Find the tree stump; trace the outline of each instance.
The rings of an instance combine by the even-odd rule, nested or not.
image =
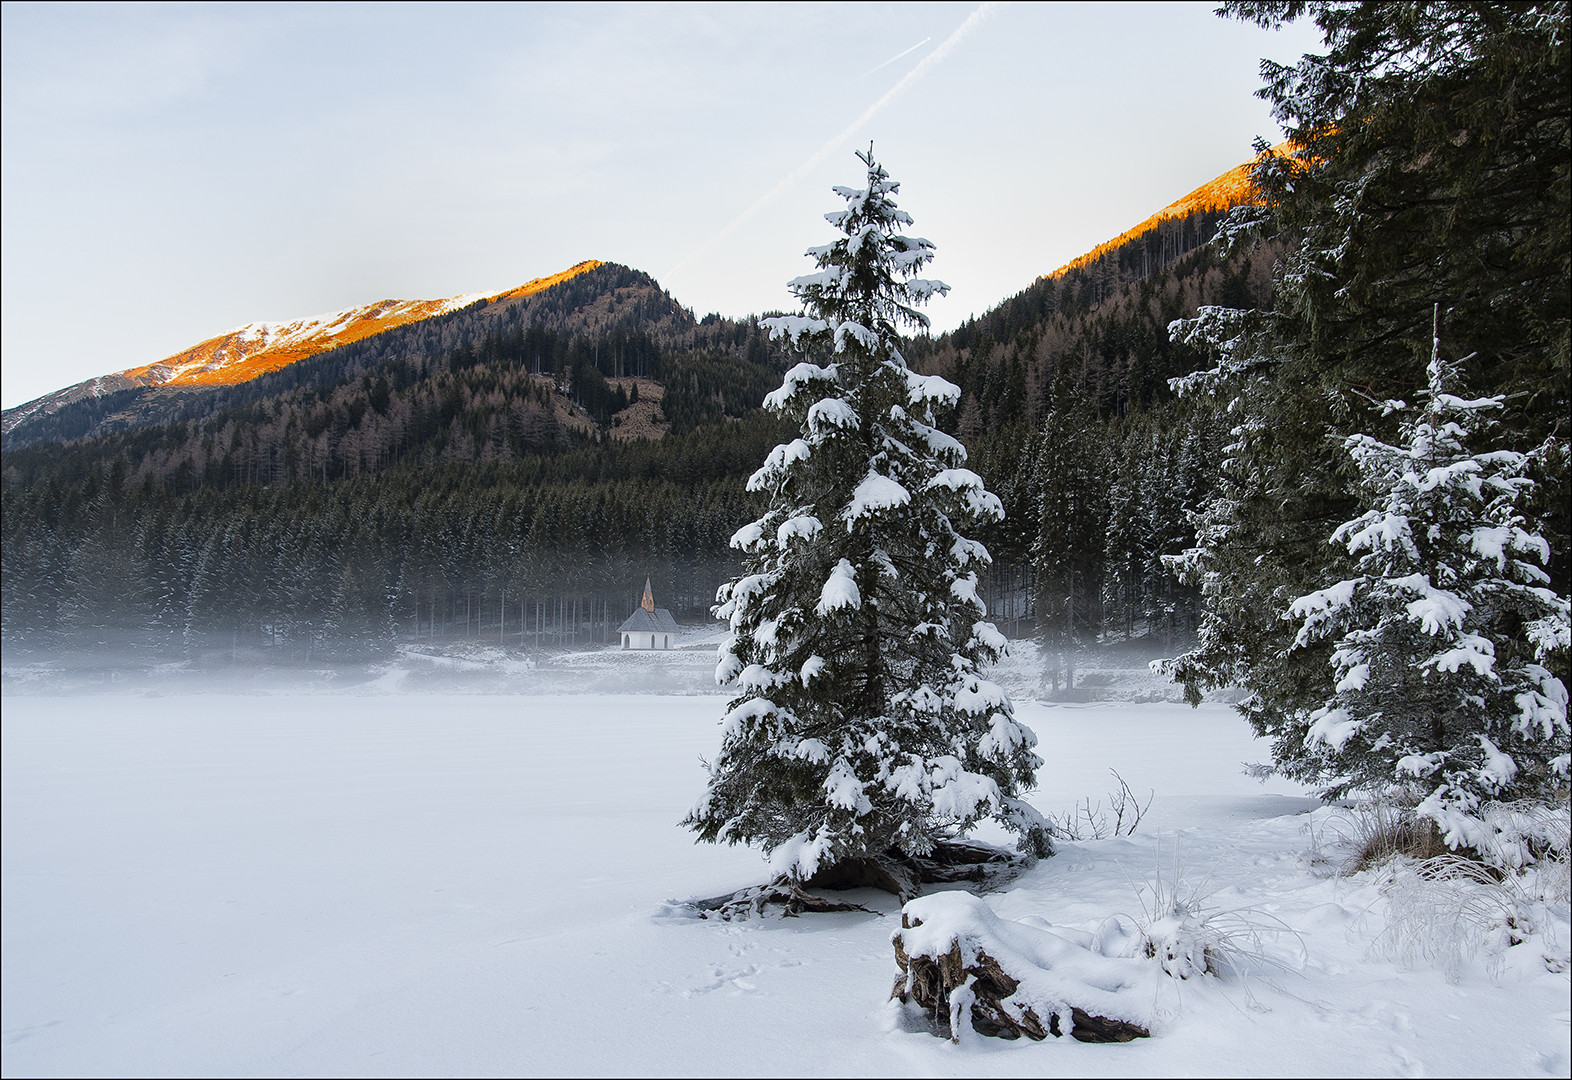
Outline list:
[[[891,999],[913,1000],[928,1013],[937,1035],[959,1042],[963,1018],[977,1034],[1011,1040],[1024,1036],[1037,1041],[1066,1033],[1080,1042],[1124,1042],[1151,1036],[1148,1028],[1125,1020],[1095,1015],[1076,1005],[1058,1002],[1039,1008],[1038,1003],[1013,1001],[1022,982],[983,948],[963,950],[961,939],[955,938],[947,952],[908,956],[901,933],[892,936],[899,973],[892,989]],[[907,931],[923,924],[903,912],[902,927]],[[975,957],[968,963],[967,953]]]

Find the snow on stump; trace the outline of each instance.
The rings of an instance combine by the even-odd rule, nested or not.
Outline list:
[[[1069,1036],[1083,1042],[1123,1042],[1150,1036],[1150,1006],[1155,992],[1154,966],[1129,952],[1132,939],[1113,918],[1094,935],[1061,929],[1049,930],[998,918],[982,899],[965,892],[944,892],[912,900],[902,910],[902,929],[891,935],[899,971],[891,997],[904,1002],[914,1000],[931,1018],[937,1033],[959,1043],[965,1031],[1007,1039]]]

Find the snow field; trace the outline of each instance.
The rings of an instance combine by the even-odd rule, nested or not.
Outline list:
[[[665,899],[717,894],[763,879],[758,852],[696,845],[676,824],[703,786],[699,756],[715,753],[723,698],[646,695],[529,697],[329,696],[5,697],[2,728],[3,1063],[5,1074],[568,1074],[1261,1075],[1568,1075],[1569,979],[1515,956],[1494,984],[1476,962],[1452,986],[1432,968],[1401,969],[1370,952],[1384,908],[1371,874],[1338,879],[1309,854],[1313,824],[1327,846],[1329,814],[1287,781],[1252,782],[1238,768],[1267,754],[1224,706],[1023,704],[1018,715],[1042,737],[1043,786],[1030,801],[1048,813],[1109,790],[1113,766],[1139,792],[1158,790],[1151,814],[1136,837],[1069,845],[989,903],[999,915],[1091,930],[1110,913],[1142,914],[1136,888],[1175,865],[1206,908],[1254,908],[1297,931],[1267,949],[1289,968],[1241,980],[1160,983],[1155,1038],[1121,1046],[939,1041],[887,997],[895,971],[888,934],[900,924],[895,900],[872,891],[854,897],[881,912],[722,924],[686,918]]]

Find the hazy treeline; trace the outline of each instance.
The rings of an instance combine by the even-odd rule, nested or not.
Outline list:
[[[528,483],[507,466],[450,467],[367,476],[326,487],[302,483],[269,488],[253,485],[212,488],[181,497],[118,486],[118,471],[104,484],[64,490],[45,485],[5,496],[4,632],[8,641],[169,649],[264,649],[294,659],[368,656],[398,639],[458,634],[524,644],[616,640],[611,631],[630,613],[647,574],[663,604],[690,621],[705,616],[717,582],[733,568],[728,540],[749,499],[736,478],[685,484],[629,480],[547,485]]]

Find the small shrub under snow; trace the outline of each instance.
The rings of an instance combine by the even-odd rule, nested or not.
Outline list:
[[[1277,955],[1285,941],[1292,943],[1296,956],[1304,951],[1294,931],[1276,917],[1255,909],[1223,909],[1208,905],[1205,887],[1190,886],[1186,879],[1180,855],[1176,848],[1171,872],[1165,880],[1159,861],[1153,879],[1135,889],[1142,909],[1139,932],[1139,952],[1156,961],[1166,975],[1182,980],[1203,975],[1245,977],[1264,968],[1281,969],[1289,965]]]
[[[1563,808],[1525,803],[1494,803],[1481,808],[1477,816],[1475,859],[1446,853],[1416,861],[1395,857],[1384,868],[1380,888],[1386,903],[1386,923],[1371,950],[1408,967],[1428,963],[1441,968],[1450,982],[1459,981],[1466,959],[1479,958],[1492,978],[1499,978],[1506,966],[1524,958],[1558,972],[1569,969],[1568,904],[1572,881],[1572,822]],[[1384,831],[1395,832],[1401,827],[1388,822]]]

